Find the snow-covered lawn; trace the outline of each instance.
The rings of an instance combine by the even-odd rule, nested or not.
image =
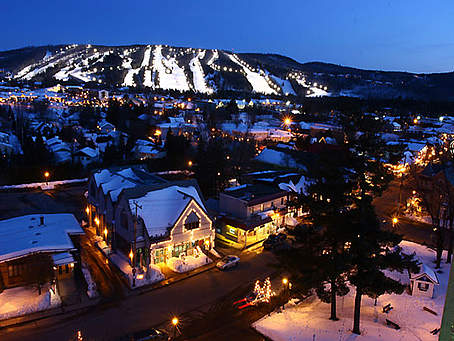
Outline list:
[[[179,258],[173,257],[169,259],[166,264],[172,271],[180,273],[186,272],[197,268],[210,263],[213,261],[211,259],[201,252],[199,252],[197,256],[186,256]]]
[[[288,303],[282,313],[274,313],[270,316],[265,317],[253,324],[258,331],[276,341],[283,340],[315,340],[319,341],[344,340],[399,340],[403,341],[420,340],[438,340],[438,335],[431,335],[431,331],[440,327],[449,276],[450,266],[443,263],[442,273],[437,273],[440,284],[435,290],[434,299],[412,296],[405,292],[401,295],[384,295],[378,298],[377,306],[374,306],[374,300],[366,296],[362,297],[361,318],[361,333],[360,337],[351,333],[353,322],[353,308],[355,291],[352,287],[349,294],[342,298],[338,298],[338,316],[340,320],[335,322],[329,320],[330,305],[322,302],[314,297],[295,306],[295,300]],[[417,258],[430,267],[434,267],[435,252],[421,245],[409,242],[401,242],[404,253],[416,253]],[[394,330],[386,325],[385,319],[389,319],[401,326],[401,330]],[[382,307],[390,303],[393,308],[388,314],[382,313]],[[437,312],[437,316],[423,310],[423,306]]]
[[[20,287],[7,289],[0,293],[0,320],[15,317],[52,308],[59,306],[61,304],[61,300],[57,293],[54,293],[47,285],[42,287],[42,294],[38,296],[38,290],[35,286]]]
[[[152,284],[163,280],[164,276],[159,267],[151,264],[148,269],[148,272],[145,268],[143,273],[139,272],[139,268],[137,268],[135,287],[134,288]],[[111,253],[108,258],[117,265],[117,266],[129,280],[130,287],[132,288],[133,278],[132,272],[132,268],[129,263],[128,259],[122,255],[118,253]]]

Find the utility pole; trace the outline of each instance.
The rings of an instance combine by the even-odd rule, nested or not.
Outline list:
[[[142,209],[142,205],[141,207],[135,199],[133,202],[133,204],[135,207],[135,215],[133,223],[134,231],[133,250],[132,265],[133,281],[132,286],[135,287],[136,275],[135,259],[136,257],[136,224],[138,217],[137,212],[138,208]]]

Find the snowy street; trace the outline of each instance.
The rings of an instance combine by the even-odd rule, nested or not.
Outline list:
[[[139,295],[132,295],[123,299],[96,306],[91,311],[68,320],[63,316],[56,316],[29,324],[0,331],[1,341],[32,339],[37,341],[54,339],[59,340],[66,340],[75,335],[74,331],[81,330],[83,336],[89,339],[99,339],[103,338],[107,340],[116,339],[129,333],[164,324],[174,314],[182,317],[187,312],[197,309],[208,308],[224,296],[235,289],[248,283],[252,283],[258,278],[263,278],[268,273],[272,273],[276,269],[268,267],[272,261],[271,254],[267,252],[257,254],[252,252],[241,255],[241,262],[237,269],[226,271],[220,271],[215,268],[171,285],[156,290],[148,291]],[[110,328],[99,328],[100,324]]]

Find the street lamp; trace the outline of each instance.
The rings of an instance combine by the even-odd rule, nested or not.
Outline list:
[[[129,254],[130,262],[131,260],[131,266],[133,262],[133,255],[134,257],[132,249]]]
[[[398,218],[397,217],[393,217],[392,222],[394,228],[395,226],[398,222]]]
[[[172,322],[173,325],[176,326],[178,325],[179,321],[177,317],[173,317]]]
[[[282,280],[282,281],[284,288],[284,301],[282,307],[283,310],[285,310],[285,304],[287,299],[289,283],[288,279],[285,276]]]
[[[177,328],[179,321],[180,320],[176,317],[173,317],[171,323],[172,321],[172,324],[174,329],[174,333],[173,338],[177,337],[176,336],[177,329],[178,327]]]
[[[47,171],[45,171],[44,174],[44,176],[46,180],[46,186],[48,186],[48,179],[50,175],[51,174]]]
[[[193,164],[191,160],[188,161],[188,165],[190,168]]]
[[[107,238],[108,232],[106,227],[103,232],[104,233],[105,241],[107,241]]]

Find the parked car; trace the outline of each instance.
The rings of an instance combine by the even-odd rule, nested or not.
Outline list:
[[[224,257],[219,261],[217,262],[216,266],[221,270],[223,270],[231,268],[238,266],[240,259],[239,257],[232,255],[228,255]]]
[[[264,249],[268,250],[273,249],[279,246],[284,243],[287,238],[287,237],[284,233],[280,233],[276,235],[276,234],[269,235],[267,239],[264,241],[263,245]]]
[[[171,338],[165,330],[152,328],[148,330],[136,333],[132,336],[134,341],[138,341],[165,340],[171,340]]]

